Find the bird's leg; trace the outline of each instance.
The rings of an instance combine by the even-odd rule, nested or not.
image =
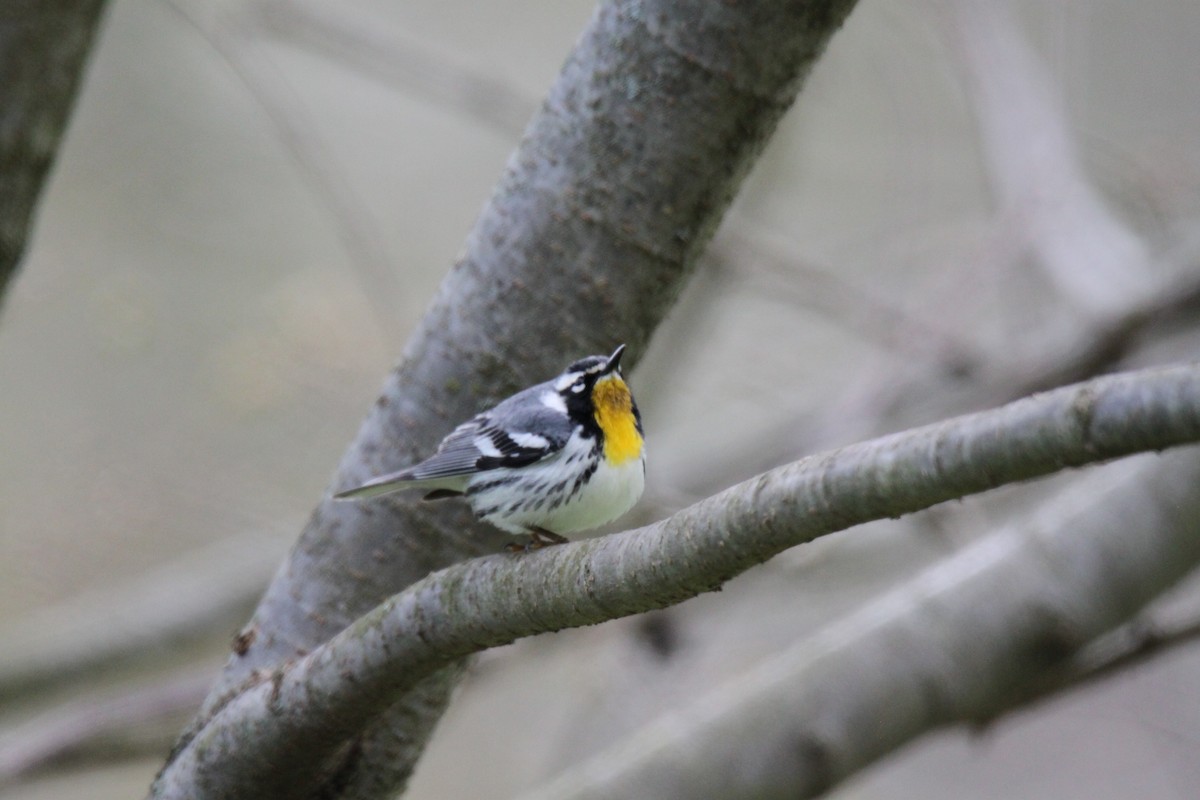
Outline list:
[[[504,546],[506,551],[515,553],[528,552],[548,546],[564,544],[570,542],[567,538],[540,527],[532,527],[527,530],[531,540],[526,544],[522,545],[512,541]]]

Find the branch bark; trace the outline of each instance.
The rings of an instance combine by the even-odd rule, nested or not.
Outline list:
[[[418,682],[469,653],[537,633],[590,624],[669,605],[718,587],[727,579],[789,547],[867,521],[911,512],[943,501],[1071,467],[1200,439],[1200,366],[1189,366],[1112,376],[1022,400],[996,410],[967,416],[805,459],[743,483],[647,528],[540,552],[534,557],[490,556],[440,571],[387,601],[320,648],[288,666],[265,673],[209,712],[192,738],[184,742],[155,784],[158,797],[233,796],[304,797],[329,748],[345,740]],[[1065,655],[1086,641],[1072,627],[1063,632],[1056,654]],[[1063,619],[1060,613],[1049,613],[1050,630]]]
[[[1163,458],[1112,465],[1055,499],[1038,515],[984,538],[697,699],[679,712],[663,716],[520,800],[589,800],[614,797],[769,798],[817,797],[857,771],[930,730],[953,723],[976,724],[1027,700],[1020,687],[1066,661],[1090,640],[1127,618],[1198,564],[1200,548],[1194,522],[1200,509],[1200,455],[1192,449]]]
[[[679,292],[737,188],[796,94],[805,75],[854,3],[850,0],[755,4],[618,0],[603,4],[574,50],[469,237],[463,257],[450,273],[338,470],[333,486],[343,486],[414,461],[459,421],[519,387],[547,378],[572,358],[626,341],[634,361]],[[471,521],[462,508],[411,503],[333,504],[326,496],[271,585],[206,705],[209,716],[254,676],[310,652],[388,596],[438,568],[502,546],[502,536]],[[453,666],[413,689],[367,731],[339,729],[355,741],[327,740],[306,752],[327,797],[391,796],[404,784],[453,683]],[[157,784],[198,798],[204,790],[177,782],[183,771],[171,769],[172,779]],[[282,762],[259,777],[262,785],[286,781]]]
[[[0,11],[0,300],[23,254],[30,233],[33,211],[67,125],[105,0],[7,0]]]

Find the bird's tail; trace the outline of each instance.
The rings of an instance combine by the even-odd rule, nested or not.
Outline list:
[[[411,468],[402,470],[375,478],[357,487],[337,493],[334,498],[340,500],[346,500],[370,498],[403,490],[421,484],[421,480],[415,479]]]

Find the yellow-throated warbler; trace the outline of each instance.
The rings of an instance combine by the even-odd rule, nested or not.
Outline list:
[[[519,392],[457,427],[441,442],[435,454],[419,464],[372,480],[335,496],[339,498],[364,498],[416,487],[431,490],[426,499],[464,495],[478,517],[508,532],[529,534],[535,547],[568,541],[560,534],[596,527],[622,515],[639,499],[644,487],[645,455],[640,413],[618,366],[625,346],[621,345],[609,356],[589,356],[572,363],[559,377]]]

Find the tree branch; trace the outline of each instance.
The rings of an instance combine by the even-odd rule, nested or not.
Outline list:
[[[104,5],[104,0],[7,0],[0,11],[0,299],[23,254],[31,228],[33,211],[63,135]]]
[[[504,555],[481,558],[433,574],[364,616],[323,647],[285,667],[257,675],[249,685],[212,709],[193,737],[182,744],[155,784],[158,797],[233,796],[300,797],[331,748],[344,741],[420,680],[470,653],[537,633],[590,624],[669,605],[718,587],[727,579],[789,547],[867,521],[911,512],[943,501],[1074,466],[1200,440],[1200,366],[1185,366],[1103,378],[1019,401],[1003,407],[811,457],[764,474],[707,499],[659,523],[634,531],[543,551],[532,557]]]
[[[404,464],[429,451],[453,425],[514,390],[552,375],[572,358],[627,342],[633,362],[670,308],[738,187],[798,91],[802,80],[854,3],[850,0],[820,0],[783,4],[723,4],[703,1],[609,0],[584,32],[468,239],[461,261],[450,272],[338,470],[334,486],[345,486]],[[391,594],[449,563],[501,548],[502,534],[473,522],[461,506],[432,507],[407,500],[367,504],[332,503],[326,496],[262,600],[242,640],[247,645],[229,663],[205,706],[209,715],[249,679],[315,649]],[[441,671],[396,703],[348,748],[332,742],[316,751],[329,796],[366,798],[393,794],[403,785],[452,686],[451,671]],[[203,790],[170,784],[194,798]],[[371,789],[353,782],[369,774]]]
[[[150,746],[157,755],[167,746],[169,729],[163,724],[162,739],[152,736],[138,740],[133,734],[135,729],[143,729],[156,723],[171,721],[174,727],[200,704],[211,681],[211,666],[192,668],[119,693],[109,689],[97,696],[80,699],[45,712],[21,724],[0,732],[0,790],[63,761],[85,758],[89,755],[112,758],[114,754],[128,756],[128,751],[142,745],[143,755]]]
[[[1195,645],[1200,639],[1200,615],[1194,608],[1187,618],[1159,622],[1148,613],[1137,617],[1090,643],[1064,662],[1019,688],[992,709],[985,709],[973,723],[980,728],[991,726],[1010,714],[1058,697],[1065,692],[1071,692],[1086,688],[1173,651]],[[1179,502],[1189,502],[1189,498],[1182,497]],[[1146,477],[1153,479],[1161,476],[1153,474]],[[1105,501],[1103,506],[1110,507],[1112,502]]]
[[[306,0],[258,0],[245,10],[264,31],[333,59],[339,66],[352,68],[459,113],[463,113],[498,131],[519,136],[537,105],[538,98],[521,93],[517,88],[493,75],[470,69],[424,51],[419,44],[381,32],[370,20],[357,20],[341,7],[334,12],[328,4]]]
[[[382,298],[398,295],[404,278],[393,269],[394,259],[362,201],[338,173],[328,143],[317,134],[318,127],[307,119],[291,85],[279,76],[272,61],[259,53],[252,38],[261,15],[253,7],[235,7],[236,11],[217,14],[215,20],[205,21],[193,5],[167,0],[167,5],[198,32],[223,59],[245,89],[273,130],[276,142],[292,160],[299,176],[309,187],[314,198],[321,203],[337,227],[340,240],[355,267],[355,273],[364,284],[364,293],[382,331],[391,331],[393,314]]]
[[[186,645],[219,632],[231,635],[262,592],[286,545],[279,537],[257,534],[222,540],[159,567],[118,588],[93,592],[15,619],[0,631],[0,703],[15,697],[24,699],[85,677],[93,679],[146,657],[148,651],[162,658]]]
[[[955,43],[970,87],[969,97],[977,120],[987,174],[1005,214],[1016,217],[1017,224],[1008,226],[1002,236],[1019,240],[1033,254],[1038,265],[1067,301],[1099,317],[1123,311],[1132,301],[1145,301],[1159,279],[1151,271],[1147,245],[1115,216],[1083,174],[1061,98],[1054,90],[1055,82],[1022,37],[1012,17],[1010,5],[982,0],[954,0],[950,5],[957,35]]]
[[[600,798],[658,796],[719,800],[731,797],[780,798],[816,797],[874,761],[932,729],[952,723],[974,724],[1021,700],[1020,686],[1064,661],[1093,638],[1124,619],[1194,568],[1200,556],[1194,521],[1200,509],[1200,455],[1193,449],[1165,457],[1124,462],[1093,473],[1028,519],[979,540],[703,695],[676,712],[661,716],[521,800],[596,800]]]

